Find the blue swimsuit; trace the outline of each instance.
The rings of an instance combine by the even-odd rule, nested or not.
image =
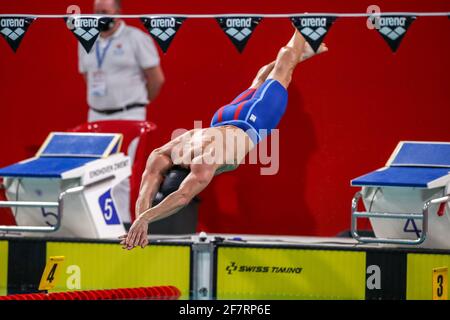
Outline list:
[[[235,99],[231,103],[220,108],[214,115],[211,122],[211,127],[230,125],[238,127],[245,131],[256,145],[263,139],[270,134],[272,130],[276,128],[282,117],[286,109],[288,97],[287,90],[276,80],[272,79],[268,79],[257,89],[248,89],[242,93]]]

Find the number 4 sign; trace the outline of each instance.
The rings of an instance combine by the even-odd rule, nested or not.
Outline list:
[[[39,290],[49,290],[54,288],[57,282],[57,281],[59,274],[60,269],[65,257],[63,256],[53,256],[55,257],[50,257],[49,261],[47,263],[43,273],[41,279],[39,287]]]

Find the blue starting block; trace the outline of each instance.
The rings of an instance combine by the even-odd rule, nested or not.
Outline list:
[[[0,176],[5,177],[23,177],[62,178],[64,173],[82,166],[97,159],[105,158],[116,153],[120,150],[121,136],[117,134],[95,134],[73,133],[51,133],[38,152],[35,157],[12,165],[4,168],[0,169]]]
[[[435,248],[450,248],[450,218],[449,214],[450,174],[450,143],[442,142],[400,142],[384,167],[359,177],[350,181],[352,186],[362,187],[361,192],[357,192],[353,199],[352,206],[352,234],[354,238],[362,242],[398,244],[412,244]],[[375,238],[360,237],[357,232],[357,219],[362,217],[369,218],[376,236]],[[365,206],[371,212],[358,212],[357,207],[361,197]]]
[[[11,231],[27,233],[34,232],[44,234],[51,231],[54,236],[96,238],[112,238],[125,233],[120,217],[124,214],[122,210],[128,211],[128,203],[122,204],[118,203],[114,196],[114,188],[131,175],[130,158],[119,152],[123,137],[119,134],[77,133],[51,133],[34,157],[0,169],[0,177],[4,177],[8,201],[0,202],[0,207],[17,207],[16,216],[17,226],[0,226],[0,231]]]

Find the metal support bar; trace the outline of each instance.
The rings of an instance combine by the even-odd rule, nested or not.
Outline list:
[[[63,214],[64,208],[64,198],[69,195],[80,192],[86,189],[107,181],[114,179],[114,176],[108,177],[90,184],[83,186],[79,186],[68,189],[59,194],[57,202],[49,202],[27,201],[0,201],[0,207],[50,207],[57,208],[57,221],[55,225],[51,226],[5,226],[0,225],[0,232],[42,232],[47,233],[56,232],[61,226],[61,222]]]
[[[428,228],[428,210],[431,205],[449,201],[450,196],[430,200],[425,203],[421,214],[415,213],[395,213],[373,212],[358,212],[357,209],[359,201],[361,197],[361,192],[357,192],[352,200],[351,217],[351,233],[353,238],[359,242],[368,243],[380,243],[393,244],[414,245],[418,245],[422,243],[426,240]],[[358,234],[357,225],[357,219],[362,217],[371,218],[398,219],[417,219],[422,220],[422,231],[420,237],[413,239],[394,239],[388,238],[366,237],[362,237]]]
[[[354,212],[353,215],[359,218],[365,218],[363,217],[370,218],[381,218],[402,219],[417,219],[422,220],[423,218],[423,214],[419,214],[411,213],[412,214],[404,213],[394,213],[374,212]]]
[[[60,203],[56,202],[47,202],[27,201],[0,201],[0,207],[58,207]]]
[[[215,246],[214,237],[209,237],[201,233],[198,240],[193,239],[192,247],[192,266],[193,270],[192,285],[192,299],[197,300],[209,300],[213,299],[213,284],[214,256]]]

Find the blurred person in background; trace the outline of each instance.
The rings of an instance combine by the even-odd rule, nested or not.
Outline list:
[[[106,30],[102,31],[90,53],[86,53],[80,43],[78,47],[79,71],[83,75],[87,86],[87,100],[89,107],[88,122],[110,120],[132,120],[145,121],[147,117],[147,107],[150,102],[156,99],[165,81],[164,74],[160,65],[160,60],[157,49],[150,36],[139,29],[128,25],[119,18],[113,18],[107,25]],[[128,183],[118,186],[114,192],[115,199],[120,212],[127,212],[121,216],[124,223],[130,222],[129,209],[129,181]],[[100,15],[115,15],[121,13],[121,0],[94,0],[94,13]],[[130,144],[128,154],[133,162],[138,141],[137,139]]]

